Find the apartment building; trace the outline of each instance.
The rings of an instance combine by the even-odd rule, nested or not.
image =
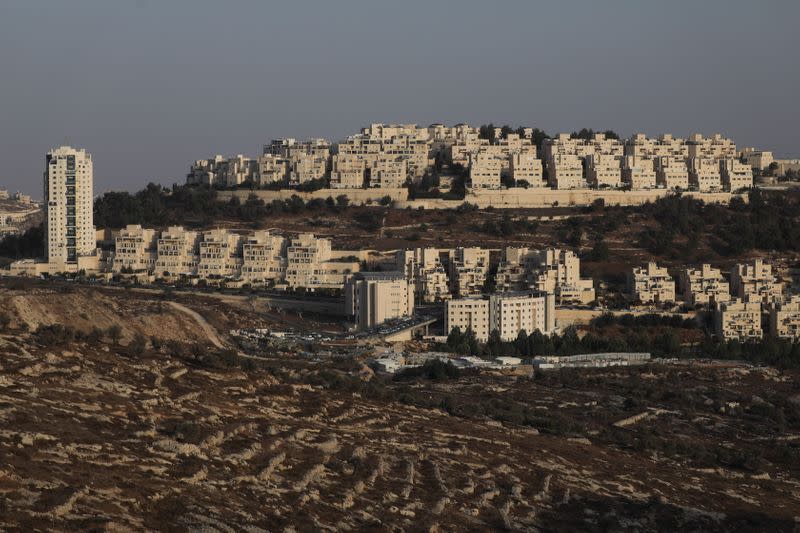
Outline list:
[[[707,264],[703,264],[699,269],[693,268],[687,268],[680,271],[680,284],[683,294],[683,299],[689,306],[715,304],[722,302],[728,302],[730,299],[730,291],[729,284],[723,277],[720,269],[714,268]]]
[[[707,138],[697,132],[689,137],[687,143],[688,153],[687,157],[690,159],[710,159],[714,160],[727,159],[733,159],[737,158],[737,150],[734,142],[718,133]]]
[[[240,154],[230,158],[219,168],[225,172],[222,181],[227,187],[233,187],[238,186],[246,182],[254,184],[258,182],[259,163],[258,160],[251,159]]]
[[[738,299],[727,302],[717,303],[715,315],[715,331],[717,336],[725,340],[738,340],[742,341],[759,339],[763,337],[762,322],[762,307],[760,302],[744,302]]]
[[[489,140],[481,138],[477,130],[473,129],[462,132],[449,147],[448,154],[448,158],[451,165],[459,165],[465,168],[469,167],[471,157],[480,152],[481,149],[489,145]]]
[[[331,188],[362,188],[366,180],[366,161],[362,158],[353,154],[337,154],[332,157],[332,164],[330,182]]]
[[[771,265],[760,259],[756,259],[751,263],[743,263],[735,265],[731,272],[730,288],[732,296],[747,302],[757,301],[765,303],[777,302],[781,300],[783,291],[782,284],[778,282],[777,278],[773,273]]]
[[[474,332],[477,339],[483,342],[487,341],[491,332],[497,330],[502,340],[513,341],[521,330],[531,333],[537,330],[545,334],[550,334],[555,328],[555,312],[553,295],[528,292],[514,293],[493,294],[488,297],[472,297],[449,300],[445,305],[445,331],[450,332],[454,327],[464,332],[469,328]]]
[[[688,171],[689,185],[699,191],[704,192],[718,191],[722,190],[722,184],[720,172],[720,165],[718,159],[708,158],[690,158],[688,161]]]
[[[133,272],[146,271],[154,271],[157,255],[157,238],[156,231],[152,229],[143,229],[141,225],[128,225],[120,231],[115,238],[115,248],[111,268],[113,272],[121,272],[125,270]]]
[[[299,141],[293,138],[283,138],[272,140],[269,145],[264,145],[263,154],[269,154],[290,160],[294,160],[299,156],[311,156],[326,159],[330,156],[331,148],[330,142],[322,138],[314,138],[303,141]]]
[[[657,186],[656,170],[652,159],[643,157],[627,156],[623,159],[623,164],[621,173],[622,183],[634,190],[652,189]]]
[[[444,317],[445,325],[445,333],[449,334],[454,328],[459,329],[462,333],[471,330],[479,341],[485,342],[488,340],[490,323],[489,318],[489,300],[481,297],[471,297],[467,298],[448,300],[445,304],[445,313]]]
[[[572,189],[585,188],[586,184],[584,177],[583,163],[577,155],[569,154],[557,154],[547,161],[548,173],[548,181],[550,186],[556,189]]]
[[[239,276],[242,263],[242,250],[243,236],[229,232],[224,229],[215,229],[202,233],[199,247],[197,273],[203,279],[224,278],[234,278]]]
[[[321,156],[309,154],[298,153],[290,159],[289,186],[296,186],[314,180],[320,180],[326,177],[328,169],[328,158]]]
[[[357,330],[364,330],[372,328],[392,319],[411,316],[414,309],[414,284],[401,272],[360,272],[347,278],[344,289],[346,314],[355,318]]]
[[[449,277],[451,284],[451,291],[457,298],[482,293],[490,266],[490,251],[477,247],[459,247],[452,251],[449,263]]]
[[[537,158],[535,153],[525,152],[511,154],[510,163],[510,174],[515,184],[520,185],[523,181],[532,187],[542,187],[546,184],[543,181],[543,169],[541,160]]]
[[[688,156],[688,146],[685,139],[675,138],[670,134],[664,134],[657,138],[648,138],[644,133],[638,133],[626,141],[624,148],[624,154],[636,158],[655,159],[663,157],[667,157],[675,160],[684,161]]]
[[[222,182],[222,177],[226,173],[227,159],[221,155],[217,155],[212,158],[196,160],[191,166],[187,178],[187,184],[192,185],[200,185],[211,186]]]
[[[258,160],[258,175],[255,182],[260,186],[265,186],[280,183],[287,183],[289,174],[290,160],[281,156],[270,153],[266,153],[261,155]]]
[[[671,156],[659,156],[654,160],[657,186],[672,190],[672,189],[685,190],[689,189],[689,174],[685,159]]]
[[[156,243],[157,255],[154,271],[158,277],[181,276],[189,276],[197,273],[199,258],[197,254],[200,236],[197,232],[185,230],[182,226],[173,226],[162,232]]]
[[[769,322],[770,334],[775,337],[794,340],[795,341],[800,340],[800,297],[794,296],[788,301],[772,303],[769,307]]]
[[[399,156],[393,157],[388,156],[378,158],[369,170],[369,186],[376,188],[399,188],[403,187],[407,180],[409,159]]]
[[[450,250],[441,250],[433,248],[417,248],[412,250],[399,250],[396,255],[396,269],[405,273],[406,277],[414,282],[416,295],[422,302],[429,303],[450,299],[450,286],[446,268],[449,262]]]
[[[286,252],[286,241],[282,236],[276,235],[267,230],[262,230],[245,237],[242,246],[242,256],[241,279],[248,283],[257,284],[284,279],[287,265]]]
[[[346,276],[360,271],[360,261],[344,259],[342,260],[332,259],[330,239],[316,238],[313,234],[305,233],[299,235],[291,240],[287,249],[287,261],[285,279],[288,286],[294,288],[304,287],[311,290],[320,289],[331,289],[342,288]]]
[[[495,290],[498,292],[516,292],[530,289],[533,283],[531,279],[534,268],[538,267],[538,253],[527,248],[506,247],[502,250],[501,259],[498,264],[495,276]]]
[[[736,159],[720,159],[720,172],[723,187],[728,191],[735,192],[753,186],[753,173],[752,168],[748,165],[743,163]]]
[[[480,152],[470,157],[470,181],[472,189],[499,189],[501,186],[501,176],[503,169],[503,160],[492,155]]]
[[[613,155],[595,153],[586,157],[586,180],[589,185],[598,188],[617,188],[621,185],[622,177],[622,172],[620,166],[620,160]]]
[[[673,279],[669,274],[666,268],[658,267],[655,262],[649,262],[646,266],[636,267],[629,273],[627,282],[629,295],[634,301],[638,301],[645,304],[656,303],[671,303],[675,301],[675,283]]]
[[[762,171],[768,168],[773,163],[774,159],[773,152],[769,151],[757,150],[751,147],[743,148],[739,155],[739,157],[742,161],[745,164],[756,170]]]

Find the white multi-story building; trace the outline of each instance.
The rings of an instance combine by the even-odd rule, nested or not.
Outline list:
[[[44,214],[46,238],[45,251],[48,263],[65,265],[78,263],[79,256],[96,256],[96,235],[93,223],[93,165],[91,155],[82,149],[77,149],[67,146],[62,146],[47,153],[44,177]]]
[[[399,156],[390,157],[386,156],[377,159],[373,164],[369,171],[369,186],[377,188],[401,188],[405,184],[408,174],[408,165],[409,159]]]
[[[470,180],[472,189],[499,189],[501,186],[501,177],[503,169],[503,160],[487,153],[479,152],[470,156]]]
[[[626,156],[623,161],[622,174],[622,183],[634,190],[651,189],[656,187],[657,184],[656,173],[653,160],[648,158],[642,157]]]
[[[414,286],[402,272],[361,272],[347,278],[344,289],[346,314],[354,317],[357,328],[361,330],[372,328],[392,319],[411,316],[414,309]]]
[[[262,283],[279,280],[284,277],[287,263],[285,255],[286,241],[282,236],[276,235],[267,230],[260,230],[246,237],[242,245],[242,255],[241,280],[252,283]]]
[[[362,158],[356,155],[350,154],[337,154],[332,157],[332,164],[330,184],[331,188],[362,188],[366,179],[366,161]]]
[[[734,192],[753,186],[753,173],[752,168],[748,165],[743,163],[736,159],[720,159],[720,170],[722,183],[724,188],[729,191]]]
[[[729,302],[722,302],[717,305],[715,315],[715,332],[721,338],[727,340],[735,339],[742,341],[760,339],[763,335],[761,319],[762,313],[762,307],[760,302],[746,302],[736,299]]]
[[[701,192],[720,191],[722,188],[719,160],[711,158],[692,158],[688,160],[688,174],[690,186]]]
[[[673,279],[669,274],[666,268],[658,267],[655,262],[649,262],[646,266],[633,268],[628,277],[628,293],[633,300],[643,303],[671,303],[675,301],[675,283]]]
[[[800,297],[794,295],[789,301],[773,303],[769,307],[769,314],[770,334],[776,337],[794,340],[800,340]]]
[[[133,272],[142,271],[150,271],[154,269],[157,256],[157,241],[155,229],[144,229],[139,225],[129,225],[119,232],[115,240],[115,248],[112,265],[112,272],[121,272],[126,269]]]
[[[233,278],[239,276],[242,263],[242,257],[241,250],[243,239],[241,235],[231,233],[224,229],[214,229],[203,233],[199,245],[199,258],[197,270],[199,275],[203,278]]]
[[[587,187],[583,175],[583,165],[581,160],[578,156],[570,154],[555,154],[548,162],[548,181],[551,186],[556,189],[574,189]]]
[[[709,138],[705,137],[697,133],[690,136],[687,142],[688,148],[688,153],[687,157],[691,159],[711,159],[716,161],[721,159],[736,158],[738,154],[735,143],[731,140],[718,133]]]
[[[689,174],[687,165],[685,159],[668,156],[660,156],[655,159],[656,184],[660,187],[668,189],[674,189],[685,190],[689,188]]]
[[[703,264],[700,269],[688,268],[681,270],[680,275],[680,285],[683,292],[683,298],[686,303],[691,306],[698,305],[716,304],[717,303],[730,301],[730,291],[728,282],[724,280],[720,270],[712,267],[708,264]]]
[[[408,279],[412,280],[415,285],[415,292],[422,302],[429,303],[450,299],[450,288],[446,267],[450,251],[431,248],[417,248],[412,250],[399,250],[396,255],[396,269],[405,273]]]
[[[555,328],[554,296],[550,294],[523,292],[525,293],[498,293],[485,297],[472,297],[449,300],[445,305],[445,328],[447,333],[456,328],[465,333],[470,328],[478,340],[486,343],[491,332],[496,330],[504,341],[514,340],[522,330],[530,334],[537,330],[545,334],[550,334]]]
[[[778,282],[777,277],[773,274],[771,265],[760,259],[756,259],[750,264],[743,263],[735,265],[731,272],[731,280],[730,287],[732,296],[747,302],[756,301],[765,303],[778,302],[782,297],[782,284]]]
[[[287,262],[285,280],[290,287],[296,288],[303,287],[311,290],[320,289],[342,289],[345,277],[359,271],[361,263],[357,260],[337,260],[332,258],[331,240],[322,238],[316,238],[313,234],[303,233],[292,239],[287,249]]]
[[[155,274],[160,277],[177,276],[187,276],[196,274],[199,260],[197,253],[198,248],[199,234],[194,231],[188,231],[180,226],[173,226],[162,232],[157,242],[157,257],[154,269]]]
[[[275,155],[270,153],[266,153],[259,157],[258,162],[258,176],[256,180],[257,184],[261,186],[269,185],[279,183],[283,184],[287,183],[289,173],[290,161],[282,156]]]
[[[596,153],[586,157],[586,180],[590,186],[597,188],[619,188],[622,176],[620,166],[620,160],[613,155]]]
[[[543,169],[541,160],[537,158],[536,153],[526,152],[511,154],[510,165],[511,176],[517,186],[522,182],[526,183],[531,187],[542,187],[546,184],[543,181]]]
[[[452,292],[457,298],[482,293],[490,265],[490,251],[477,247],[459,247],[452,251],[449,262],[450,278]]]

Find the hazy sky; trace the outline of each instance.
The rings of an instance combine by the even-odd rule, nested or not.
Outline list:
[[[166,184],[183,181],[191,161],[217,153],[258,155],[262,144],[272,138],[322,136],[336,140],[371,122],[507,123],[539,127],[551,133],[588,127],[615,130],[626,136],[639,131],[654,135],[667,132],[685,136],[694,131],[727,133],[740,145],[771,149],[779,156],[800,156],[800,2],[795,0],[613,1],[398,1],[331,1],[69,0],[0,0],[0,186],[40,195],[45,151],[66,141],[94,154],[96,193],[111,189],[137,190],[150,180]]]

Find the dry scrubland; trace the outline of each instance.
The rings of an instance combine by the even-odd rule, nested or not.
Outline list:
[[[21,295],[5,291],[0,307],[15,314],[8,331],[0,336],[0,526],[8,529],[270,531],[348,530],[405,531],[670,529],[791,531],[800,512],[800,486],[797,465],[768,453],[747,463],[724,466],[673,455],[653,444],[640,447],[645,431],[707,449],[785,445],[797,439],[797,423],[791,411],[778,430],[763,403],[787,409],[800,402],[796,376],[760,369],[703,369],[674,371],[656,367],[548,377],[537,380],[471,375],[447,382],[378,382],[356,364],[317,364],[268,353],[262,363],[207,365],[194,355],[161,347],[135,356],[114,342],[78,340],[64,345],[42,346],[35,334],[15,329],[21,319],[30,325],[81,311],[81,304],[111,323],[128,323],[126,333],[156,331],[182,339],[202,340],[209,331],[190,314],[142,295],[74,291]],[[245,307],[206,304],[195,308],[219,322],[247,315]],[[740,398],[740,415],[720,413],[719,406]],[[612,424],[643,412],[649,413],[621,429]],[[509,400],[524,407],[502,414]],[[207,327],[229,342],[211,321]],[[545,426],[563,418],[560,429]]]

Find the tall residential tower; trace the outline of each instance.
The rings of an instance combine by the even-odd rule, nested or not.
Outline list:
[[[44,174],[44,203],[46,231],[45,250],[48,263],[77,263],[80,256],[92,255],[96,248],[96,238],[93,223],[93,171],[91,155],[82,149],[77,149],[67,146],[62,146],[49,152],[46,157],[47,165]]]

